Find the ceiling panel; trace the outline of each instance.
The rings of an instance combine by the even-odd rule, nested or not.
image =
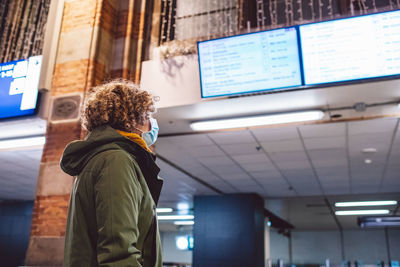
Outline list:
[[[231,166],[236,164],[228,157],[224,155],[222,156],[216,156],[202,157],[198,157],[197,160],[203,164],[208,167],[223,166]]]
[[[251,143],[255,144],[255,140],[249,131],[245,130],[240,131],[226,132],[208,134],[208,136],[212,139],[218,144],[222,145],[223,144],[244,144]]]
[[[305,152],[303,151],[292,151],[288,152],[273,152],[269,153],[270,158],[275,161],[281,161],[279,162],[286,161],[308,161],[308,158]]]
[[[389,118],[385,119],[378,119],[370,120],[358,121],[354,121],[350,123],[348,123],[348,129],[349,135],[353,135],[374,134],[380,134],[385,132],[389,132],[393,133],[397,123],[397,119],[393,118]]]
[[[298,161],[283,161],[275,162],[279,169],[282,170],[297,170],[301,169],[302,170],[304,169],[311,170],[311,166],[309,161],[307,160],[300,160]]]
[[[190,155],[194,157],[199,157],[218,156],[223,156],[225,155],[224,152],[214,145],[209,145],[205,146],[199,146],[188,148],[182,148],[178,151],[181,155],[183,150],[184,151],[188,153]]]
[[[281,127],[277,128],[262,128],[249,130],[252,132],[259,142],[268,142],[286,140],[294,139],[298,139],[299,137],[296,127]]]
[[[346,157],[339,157],[337,158],[328,158],[330,159],[323,158],[319,158],[312,160],[312,162],[314,166],[317,170],[319,169],[328,168],[332,168],[336,167],[336,172],[337,168],[342,169],[346,169],[347,171],[348,165],[348,161]]]
[[[263,142],[261,143],[262,147],[266,150],[267,153],[277,152],[281,152],[300,151],[304,151],[303,146],[300,140],[301,139],[292,139],[294,140],[289,140],[270,142]]]
[[[304,138],[304,143],[307,150],[324,149],[342,149],[346,148],[346,137],[344,136],[336,136],[334,137],[330,137],[310,138]]]
[[[35,197],[36,187],[39,171],[42,152],[42,148],[28,150],[0,151],[0,199],[15,200],[33,200]]]
[[[256,153],[260,150],[256,148],[258,147],[256,143],[250,143],[248,144],[229,144],[221,145],[221,149],[227,153],[233,156],[236,155],[243,155]]]
[[[321,179],[324,177],[336,176],[339,177],[348,177],[349,172],[348,167],[335,166],[333,167],[326,167],[316,168],[316,171],[318,175]]]
[[[258,152],[258,153],[251,154],[233,155],[232,156],[233,160],[235,160],[238,164],[255,163],[268,163],[270,162],[267,156],[262,152]]]
[[[190,135],[183,135],[167,137],[163,137],[171,143],[175,145],[177,145],[181,147],[186,147],[207,146],[212,146],[214,145],[212,141],[208,138],[206,134],[192,134]],[[158,145],[158,142],[155,144]]]
[[[303,138],[307,139],[308,138],[320,138],[333,137],[337,137],[337,136],[341,137],[345,136],[346,132],[346,124],[344,123],[330,123],[332,124],[327,124],[309,125],[299,126],[299,128]]]
[[[246,173],[242,171],[240,171],[235,173],[221,174],[220,177],[227,181],[236,180],[251,179],[249,175]]]
[[[238,173],[242,173],[243,171],[239,166],[235,165],[226,165],[222,166],[211,166],[210,169],[211,170],[216,174],[219,175],[228,175]]]
[[[268,178],[282,178],[282,177],[279,171],[275,170],[267,170],[269,171],[256,172],[252,172],[250,173],[253,177],[261,179]]]
[[[334,148],[336,149],[330,149],[312,150],[308,151],[308,153],[312,161],[320,159],[330,159],[345,158],[347,157],[347,153],[346,149],[340,149]]]
[[[242,167],[248,172],[253,172],[268,171],[275,170],[275,168],[273,164],[269,162],[265,162],[267,163],[251,163],[241,164]]]

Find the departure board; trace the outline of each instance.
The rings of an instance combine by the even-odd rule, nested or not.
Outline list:
[[[38,86],[41,68],[42,56],[35,56],[27,59],[0,64],[0,119],[13,117],[30,115],[34,114],[36,108],[38,93]]]
[[[297,30],[295,27],[274,30],[254,33],[200,42],[198,44],[198,48],[202,94],[203,98],[227,95],[241,94],[251,92],[279,89],[284,88],[301,86],[301,75],[299,57]]]
[[[372,78],[396,75],[400,75],[400,10],[357,17],[303,25],[299,26],[302,52],[304,79],[306,85],[312,85],[353,80]]]

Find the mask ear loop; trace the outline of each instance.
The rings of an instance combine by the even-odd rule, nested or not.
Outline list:
[[[142,134],[145,132],[135,127],[132,127],[141,133]]]

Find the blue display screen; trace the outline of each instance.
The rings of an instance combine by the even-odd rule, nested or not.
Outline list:
[[[42,56],[34,56],[36,57],[31,57],[25,60],[21,60],[0,64],[0,119],[31,115],[35,113],[37,103],[38,91],[38,86],[40,75],[42,59]]]
[[[400,75],[400,10],[387,12],[316,23],[299,26],[305,85],[312,85],[373,78],[389,76]]]
[[[203,98],[253,92],[300,86],[302,85],[299,54],[297,31],[296,27],[280,29],[247,34],[200,42],[198,44],[198,48],[202,94]]]

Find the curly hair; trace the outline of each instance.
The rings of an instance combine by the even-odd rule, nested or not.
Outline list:
[[[156,99],[149,93],[143,90],[137,85],[127,80],[121,79],[117,79],[93,88],[87,99],[82,111],[81,116],[82,126],[90,132],[95,128],[102,125],[109,125],[115,129],[129,132],[133,132],[137,125],[143,125],[150,115],[155,112],[154,103]]]

